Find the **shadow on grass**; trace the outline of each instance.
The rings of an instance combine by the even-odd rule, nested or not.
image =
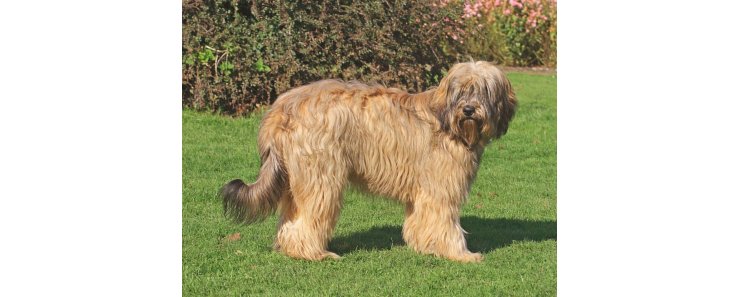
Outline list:
[[[487,219],[475,217],[461,217],[461,225],[469,233],[466,237],[469,250],[476,252],[487,252],[510,245],[516,241],[542,241],[552,239],[556,239],[557,227],[556,221],[534,221],[511,219]],[[385,250],[397,246],[405,245],[401,233],[401,226],[384,226],[380,227],[374,227],[369,230],[352,234],[348,236],[338,237],[332,240],[329,245],[329,249],[341,254],[357,250]]]

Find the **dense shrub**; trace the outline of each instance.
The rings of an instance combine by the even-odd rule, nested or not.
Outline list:
[[[460,41],[465,45],[464,52],[476,58],[492,61],[502,64],[517,66],[556,66],[556,39],[557,29],[556,0],[476,0],[464,2],[463,18],[468,26],[467,33]]]
[[[438,6],[423,0],[377,1],[301,1],[293,0],[271,1],[249,1],[243,0],[221,1],[183,0],[183,105],[190,108],[212,110],[235,114],[243,114],[259,106],[272,103],[279,94],[290,88],[324,78],[354,79],[419,91],[437,83],[447,67],[456,61],[458,54],[464,52],[459,42],[454,41],[462,4]]]

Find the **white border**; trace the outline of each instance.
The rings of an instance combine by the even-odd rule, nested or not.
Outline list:
[[[704,3],[667,1],[617,2],[583,1],[563,1],[559,3],[558,20],[558,293],[562,296],[739,296],[737,220],[740,174],[738,135],[739,122],[738,61],[737,21],[731,1]]]
[[[149,296],[181,295],[181,1],[9,1],[0,5],[2,95],[0,111],[2,185],[0,189],[0,221],[3,242],[0,255],[2,282],[0,295]]]

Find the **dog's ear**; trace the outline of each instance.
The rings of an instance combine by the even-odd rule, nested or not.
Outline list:
[[[456,90],[452,86],[452,78],[448,75],[440,81],[439,85],[433,93],[431,102],[430,102],[429,106],[436,116],[440,124],[442,131],[450,132],[452,123],[451,122],[452,111],[450,102],[452,102],[457,94]]]
[[[454,101],[459,95],[459,89],[456,85],[454,73],[461,67],[460,64],[455,64],[449,70],[444,78],[440,82],[433,95],[432,101],[430,105],[433,109],[440,111],[449,107],[450,103]]]
[[[450,124],[451,120],[448,118],[452,115],[450,115],[450,110],[447,108],[440,108],[433,112],[434,113],[440,125],[440,129],[444,132],[449,132],[451,127]]]
[[[495,129],[493,137],[498,138],[502,136],[507,132],[509,123],[514,116],[518,105],[517,99],[510,82],[502,72],[500,75],[496,77],[495,82],[497,86],[494,87],[494,101],[492,113],[494,124],[495,122]]]

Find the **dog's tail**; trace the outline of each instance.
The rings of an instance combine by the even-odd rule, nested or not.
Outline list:
[[[287,181],[287,174],[280,159],[273,149],[268,149],[267,155],[262,164],[257,181],[255,183],[247,185],[242,180],[238,179],[233,180],[222,187],[220,191],[220,196],[223,200],[224,210],[224,214],[237,222],[247,224],[263,220],[268,216],[274,213],[278,205],[279,200],[286,187]]]

